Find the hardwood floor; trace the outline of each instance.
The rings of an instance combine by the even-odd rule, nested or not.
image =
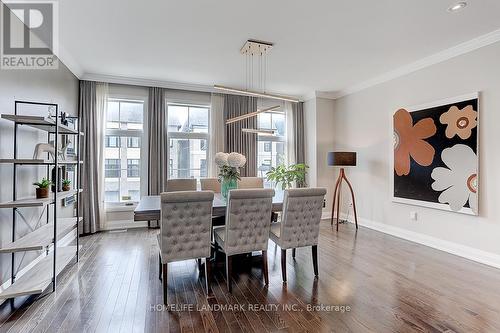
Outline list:
[[[170,311],[162,311],[162,288],[158,276],[158,253],[155,241],[156,230],[130,230],[126,232],[104,233],[82,238],[83,247],[80,262],[67,268],[60,276],[58,291],[39,298],[31,297],[4,303],[0,308],[0,332],[200,332],[273,332],[277,331],[344,332],[491,332],[500,331],[500,271],[486,266],[361,227],[357,234],[353,225],[341,225],[338,234],[328,221],[322,222],[318,251],[319,263],[319,280],[314,279],[310,248],[297,249],[295,261],[287,251],[287,285],[282,284],[280,262],[281,251],[270,241],[268,252],[270,285],[263,287],[260,257],[233,259],[233,294],[227,294],[224,270],[224,258],[214,267],[212,285],[214,297],[206,299],[203,274],[194,260],[169,264],[169,302],[180,305]],[[319,306],[348,306],[351,311],[327,311]],[[251,307],[256,311],[242,311]]]

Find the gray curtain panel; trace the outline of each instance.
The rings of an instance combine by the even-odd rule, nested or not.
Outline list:
[[[165,191],[167,178],[168,156],[167,119],[166,100],[165,89],[156,87],[149,87],[148,110],[148,141],[149,145],[148,158],[148,182],[148,191],[149,195],[157,195]]]
[[[242,128],[257,128],[257,117],[252,117],[224,126],[224,149],[226,153],[237,152],[242,154],[248,159],[245,167],[241,169],[241,176],[246,177],[255,177],[257,174],[257,135],[249,133],[242,132]],[[224,125],[226,120],[234,117],[257,111],[257,99],[254,97],[231,95],[224,95]]]
[[[101,207],[99,199],[100,187],[99,177],[100,177],[99,137],[102,133],[99,133],[99,122],[96,104],[96,82],[84,81],[80,81],[79,102],[80,128],[84,135],[81,139],[80,152],[83,162],[81,173],[81,187],[84,191],[81,195],[80,206],[80,210],[83,214],[83,221],[81,233],[85,234],[94,233],[100,230]]]
[[[300,163],[305,163],[305,140],[304,117],[304,105],[303,101],[298,103],[292,103],[292,112],[294,128],[293,127],[294,135],[294,147],[293,147],[295,154],[295,163],[299,164]]]

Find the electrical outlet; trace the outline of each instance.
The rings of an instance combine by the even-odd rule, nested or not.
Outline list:
[[[417,212],[413,211],[411,211],[410,214],[410,219],[413,221],[417,221],[418,219],[418,217]]]

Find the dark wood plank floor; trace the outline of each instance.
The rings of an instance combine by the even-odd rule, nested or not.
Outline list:
[[[258,257],[240,259],[234,270],[232,295],[227,293],[223,266],[219,265],[214,271],[213,288],[214,298],[206,299],[204,282],[194,261],[179,262],[169,266],[169,302],[185,306],[162,312],[162,290],[158,275],[157,249],[155,242],[156,230],[132,230],[116,233],[104,233],[82,238],[83,248],[80,262],[66,269],[60,276],[58,291],[41,297],[22,298],[0,305],[0,332],[11,332],[208,332],[322,332],[326,331],[345,332],[500,332],[500,271],[471,261],[363,228],[356,233],[352,225],[342,225],[338,234],[324,221],[321,228],[319,248],[320,280],[314,280],[310,249],[298,249],[295,261],[288,253],[288,285],[281,283],[280,252],[271,241],[268,254],[269,262],[270,285],[264,288]],[[320,306],[345,306],[350,308],[320,309]]]

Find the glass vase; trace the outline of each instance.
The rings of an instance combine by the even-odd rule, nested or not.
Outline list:
[[[225,179],[222,181],[221,188],[221,193],[224,198],[227,199],[229,191],[229,190],[233,189],[237,189],[237,180],[235,179]]]

